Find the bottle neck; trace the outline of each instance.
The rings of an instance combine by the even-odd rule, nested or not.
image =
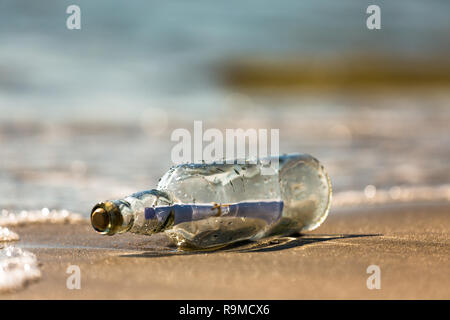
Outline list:
[[[124,232],[129,229],[132,223],[129,219],[125,219],[121,212],[117,203],[114,203],[117,201],[106,201],[96,204],[92,210],[91,215],[91,223],[94,229],[98,232],[102,234],[108,235],[112,235],[118,233]]]
[[[133,194],[123,199],[102,202],[97,204],[91,211],[91,222],[94,229],[101,234],[112,235],[129,231],[147,234],[152,234],[161,230],[160,225],[165,222],[157,219],[147,219],[145,215],[145,209],[159,205],[171,205],[168,194],[155,189],[145,191]]]

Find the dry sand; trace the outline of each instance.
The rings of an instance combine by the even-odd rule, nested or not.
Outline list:
[[[178,253],[168,246],[164,236],[137,236],[131,234],[109,237],[96,234],[88,224],[70,225],[39,225],[11,228],[22,236],[17,245],[35,253],[41,263],[42,279],[29,285],[21,291],[0,295],[4,299],[378,299],[382,298],[393,299],[450,299],[450,242],[449,238],[450,222],[450,204],[438,205],[421,205],[383,209],[356,209],[351,212],[332,212],[323,225],[313,232],[299,237],[285,238],[256,245],[248,243],[221,251],[201,253]],[[370,290],[366,287],[367,267],[374,264],[381,268],[381,290]],[[66,286],[68,265],[78,265],[81,270],[81,290],[68,290]]]

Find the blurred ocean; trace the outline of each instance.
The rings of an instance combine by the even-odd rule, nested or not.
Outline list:
[[[325,165],[332,179],[335,191],[364,190],[369,184],[381,189],[441,186],[450,183],[450,92],[448,84],[429,88],[405,87],[381,91],[334,90],[263,93],[227,85],[220,70],[230,63],[255,57],[275,61],[294,58],[301,61],[327,61],[333,58],[344,59],[355,54],[376,58],[388,56],[395,60],[430,61],[440,67],[441,58],[450,56],[450,2],[409,0],[377,1],[382,11],[382,30],[370,31],[366,28],[366,7],[374,1],[264,1],[132,1],[105,0],[49,1],[2,0],[0,8],[0,209],[16,210],[43,208],[66,209],[86,214],[97,201],[117,197],[156,186],[159,177],[171,166],[170,153],[175,143],[170,141],[170,133],[176,128],[193,129],[193,120],[203,120],[203,128],[280,128],[280,152],[301,152],[313,154]],[[82,29],[77,31],[66,29],[66,7],[74,3],[81,7]]]

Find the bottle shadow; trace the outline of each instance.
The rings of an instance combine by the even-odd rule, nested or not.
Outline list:
[[[258,241],[244,241],[228,245],[224,247],[204,250],[180,249],[165,248],[163,249],[156,249],[149,251],[144,251],[141,253],[126,254],[120,255],[120,257],[145,258],[151,258],[186,255],[207,254],[230,252],[237,253],[264,252],[279,251],[327,241],[356,238],[382,236],[382,234],[317,234],[307,235],[300,234],[287,237],[271,237],[262,239]]]

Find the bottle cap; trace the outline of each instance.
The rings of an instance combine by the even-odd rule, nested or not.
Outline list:
[[[120,231],[124,228],[123,223],[123,218],[121,213],[117,205],[112,201],[104,201],[106,202],[101,202],[94,206],[91,212],[91,223],[94,229],[98,232],[103,234],[112,235]]]
[[[109,224],[109,216],[106,211],[102,208],[98,208],[92,213],[91,217],[91,221],[92,225],[96,231],[103,232],[106,230]]]

